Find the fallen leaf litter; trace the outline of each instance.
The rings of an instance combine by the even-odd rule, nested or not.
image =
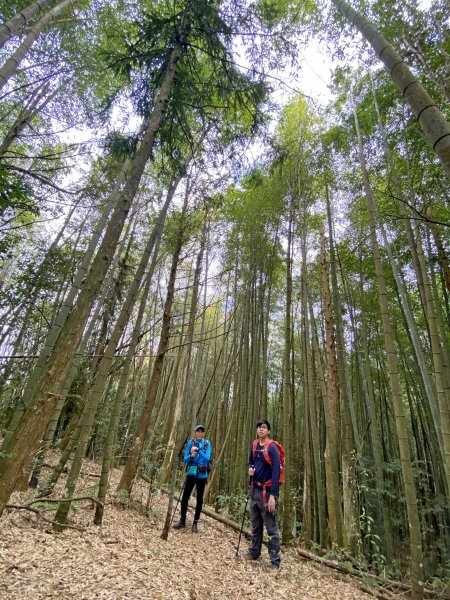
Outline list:
[[[199,535],[192,534],[189,525],[182,531],[170,531],[168,541],[160,539],[167,505],[167,495],[155,493],[150,500],[151,516],[147,518],[137,510],[120,506],[109,496],[102,527],[92,524],[93,511],[86,500],[70,513],[70,523],[86,529],[82,532],[68,529],[56,535],[49,525],[29,511],[8,510],[0,520],[0,600],[196,600],[217,600],[221,598],[271,600],[276,597],[288,600],[366,600],[371,597],[359,589],[355,581],[344,582],[309,563],[300,562],[289,551],[283,552],[283,568],[277,578],[267,570],[267,552],[264,547],[262,559],[254,564],[235,559],[238,534],[226,526],[202,514]],[[79,483],[80,491],[91,486],[98,467],[94,462],[90,463]],[[32,491],[16,494],[12,499],[13,504],[26,504],[36,496]],[[141,482],[134,491],[135,497],[146,498],[148,485]],[[115,489],[120,473],[117,469],[112,474],[111,491]],[[240,549],[245,552],[246,543],[244,539]]]

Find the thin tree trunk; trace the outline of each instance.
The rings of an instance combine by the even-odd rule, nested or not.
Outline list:
[[[419,367],[424,389],[429,405],[434,427],[439,444],[443,464],[447,474],[447,492],[450,492],[449,482],[450,468],[448,461],[450,455],[448,451],[446,456],[442,422],[435,391],[428,369],[418,330],[405,292],[403,283],[386,236],[384,227],[381,228],[382,233],[397,286],[412,342]],[[427,275],[423,271],[421,258],[419,250],[420,238],[415,239],[403,202],[400,202],[401,211],[405,218],[405,223],[413,264],[417,278],[425,314],[431,315],[432,306],[429,302],[429,292]],[[380,130],[382,135],[385,154],[391,167],[391,173],[394,183],[397,197],[402,201],[403,197],[399,179],[395,171],[384,128],[372,80],[371,81],[372,92]],[[430,319],[427,319],[429,328],[432,348],[436,346],[435,321],[432,317],[430,326]],[[450,429],[447,424],[447,447],[450,443]],[[442,382],[438,376],[436,386],[442,386]],[[381,223],[379,216],[377,220]]]
[[[414,600],[421,600],[423,596],[423,561],[422,542],[416,490],[414,481],[409,442],[409,435],[403,403],[396,353],[394,342],[385,281],[382,265],[381,255],[377,239],[373,205],[374,201],[372,191],[367,173],[362,142],[356,110],[354,108],[354,117],[358,140],[359,157],[367,205],[372,249],[379,292],[379,297],[385,344],[397,434],[398,439],[409,529],[412,569],[411,567],[413,595]]]
[[[447,175],[450,179],[450,126],[428,93],[419,81],[413,74],[400,56],[387,41],[366,19],[343,0],[332,0],[333,5],[342,13],[349,23],[357,28],[374,49],[376,56],[380,59],[405,100],[409,105],[418,121],[426,138],[440,160]]]
[[[202,316],[200,330],[198,333],[198,345],[196,354],[194,374],[190,381],[190,395],[192,399],[192,412],[190,420],[190,431],[195,427],[201,399],[206,366],[204,359],[205,355],[205,349],[207,353],[207,345],[203,340],[205,334],[206,320],[206,310],[204,310]],[[205,280],[203,301],[205,308],[207,305],[207,294],[208,286],[207,286],[209,267],[209,240],[210,230],[208,221],[207,240],[205,240],[206,248],[205,270],[204,279]],[[226,321],[226,311],[223,319]],[[190,435],[187,430],[185,435]],[[218,319],[218,314],[216,318]]]
[[[55,95],[56,91],[46,97],[48,91],[50,86],[46,83],[33,92],[32,97],[22,109],[14,122],[5,135],[0,146],[0,160],[15,140],[20,134],[26,125],[30,123],[35,116],[42,110]],[[41,99],[45,100],[40,104]]]
[[[326,429],[326,452],[328,456],[327,485],[327,494],[329,498],[328,512],[331,542],[340,546],[344,544],[342,521],[342,511],[340,499],[338,466],[339,462],[338,441],[339,437],[338,426],[339,421],[338,412],[337,367],[335,348],[335,339],[334,322],[332,314],[331,297],[329,286],[328,268],[326,259],[324,231],[321,229],[321,257],[322,287],[326,341],[327,370],[325,407]]]
[[[182,403],[188,383],[195,324],[198,303],[200,284],[200,277],[202,270],[202,265],[207,236],[208,213],[206,208],[205,211],[203,227],[200,248],[197,257],[192,288],[191,303],[186,334],[183,338],[185,340],[184,345],[181,350],[181,355],[179,363],[176,392],[175,409],[175,414],[171,434],[169,439],[168,450],[165,457],[163,467],[166,472],[163,481],[168,481],[170,472],[173,467],[175,444],[177,438],[179,423],[182,411]],[[189,413],[188,407],[185,413]]]
[[[293,537],[293,522],[295,527],[294,509],[292,501],[291,484],[291,464],[293,459],[290,420],[291,422],[291,402],[292,392],[291,369],[292,347],[292,268],[294,213],[293,199],[290,201],[289,212],[287,245],[286,260],[286,293],[284,323],[284,338],[283,381],[282,408],[281,413],[283,437],[283,445],[285,453],[285,465],[283,505],[282,539],[284,543],[288,543]]]
[[[47,13],[31,28],[30,32],[16,50],[0,69],[0,91],[8,81],[15,73],[22,61],[26,56],[40,34],[51,21],[68,7],[73,4],[73,0],[63,0],[55,6]]]
[[[187,195],[181,216],[178,238],[172,260],[163,315],[159,344],[153,365],[152,373],[149,382],[144,405],[138,422],[138,426],[134,436],[134,440],[118,486],[118,490],[124,490],[130,495],[137,472],[139,463],[147,432],[161,377],[165,354],[168,347],[170,331],[171,315],[174,294],[176,274],[181,251],[184,241],[184,225],[187,206]]]
[[[316,373],[314,367],[314,358],[310,340],[314,337],[311,330],[312,325],[309,315],[309,296],[307,280],[307,269],[306,236],[304,233],[302,241],[302,292],[301,296],[303,319],[304,341],[303,347],[305,370],[303,379],[304,383],[305,408],[304,423],[305,436],[309,437],[311,448],[312,472],[314,476],[314,489],[315,495],[314,502],[317,506],[317,514],[315,518],[317,533],[316,540],[323,549],[326,545],[326,517],[325,494],[323,488],[322,462],[320,450],[320,439],[318,423],[318,414],[316,386]],[[305,490],[305,494],[310,492]]]
[[[171,472],[170,482],[169,489],[169,496],[165,520],[164,524],[163,529],[160,536],[164,541],[167,541],[170,529],[170,525],[172,516],[173,502],[175,494],[177,473],[177,470],[172,463]]]
[[[76,272],[69,291],[47,335],[38,359],[29,376],[24,389],[20,403],[8,428],[8,432],[3,443],[3,447],[9,444],[15,432],[17,426],[34,396],[37,394],[39,382],[44,375],[46,366],[51,356],[55,356],[54,349],[69,314],[82,285],[87,276],[88,270],[100,238],[107,224],[109,216],[118,200],[119,196],[119,189],[128,171],[130,161],[126,160],[122,168],[116,185],[109,200],[101,214],[81,263]],[[1,463],[0,465],[0,477],[1,475]],[[0,503],[0,515],[1,513],[1,501]]]
[[[446,286],[448,292],[450,292],[450,268],[448,259],[442,240],[440,233],[436,225],[432,219],[431,208],[428,208],[427,216],[430,220],[429,224],[437,250],[437,255],[438,259],[442,272],[442,276]]]
[[[53,0],[40,0],[31,4],[15,15],[0,25],[0,48],[5,44],[7,40],[21,34],[23,30],[27,25],[30,20],[31,20],[51,4],[55,1]]]
[[[135,156],[130,175],[107,227],[103,240],[84,283],[83,289],[76,303],[65,322],[48,362],[46,372],[40,380],[38,389],[19,424],[10,443],[0,457],[0,516],[3,511],[24,463],[35,449],[42,437],[58,402],[60,391],[69,371],[72,360],[80,341],[81,334],[104,277],[113,257],[126,219],[137,190],[146,164],[151,154],[157,132],[163,121],[179,59],[185,51],[184,39],[188,24],[185,14],[168,62],[143,139]]]
[[[356,528],[357,518],[355,491],[352,483],[355,479],[354,468],[354,453],[355,447],[359,447],[359,435],[349,375],[347,366],[348,362],[345,350],[344,331],[341,314],[343,313],[339,294],[333,228],[328,184],[325,180],[327,214],[329,238],[330,266],[332,289],[333,307],[336,326],[336,341],[337,373],[338,377],[342,427],[343,427],[342,448],[342,456],[341,460],[342,468],[343,518],[343,524],[344,542],[353,554],[357,553],[358,536]]]

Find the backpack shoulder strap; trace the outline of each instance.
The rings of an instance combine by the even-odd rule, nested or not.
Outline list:
[[[271,439],[270,438],[269,443],[267,446],[267,452],[268,452],[270,447],[272,444],[276,447],[279,452],[280,450],[281,445],[275,440]]]
[[[284,455],[284,451],[281,444],[278,441],[274,440],[270,440],[271,445],[273,443],[277,450],[279,454],[280,458],[280,465],[281,467],[282,463]],[[267,447],[267,455],[269,450],[270,444]]]
[[[258,439],[254,439],[256,440],[253,440],[251,448],[252,450],[253,462],[254,460],[254,456],[258,442]]]
[[[188,439],[186,447],[186,452],[189,447],[189,443],[191,446],[192,447],[194,440],[193,438],[189,439]],[[192,462],[192,458],[189,454],[189,462]]]
[[[267,462],[271,465],[272,463],[271,456],[270,458],[269,451],[271,444],[272,446],[273,440],[269,438],[266,442],[264,446],[264,457]]]

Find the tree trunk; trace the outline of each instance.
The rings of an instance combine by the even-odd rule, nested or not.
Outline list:
[[[68,373],[74,355],[78,346],[83,329],[104,277],[112,259],[131,205],[137,190],[146,164],[150,156],[158,130],[162,123],[169,98],[179,59],[185,51],[184,38],[188,24],[184,17],[177,40],[174,44],[144,136],[133,162],[133,167],[106,230],[104,237],[76,303],[65,322],[48,362],[46,372],[40,380],[38,389],[26,411],[12,439],[0,457],[0,516],[3,511],[24,463],[35,449],[43,435],[58,402],[60,392]]]
[[[205,211],[203,227],[200,248],[197,257],[192,288],[191,303],[186,334],[182,339],[185,342],[181,349],[178,370],[175,403],[175,415],[173,421],[172,429],[163,465],[165,472],[163,481],[169,481],[170,473],[173,468],[175,444],[178,434],[179,422],[181,418],[182,411],[181,409],[185,396],[188,383],[192,349],[200,285],[200,277],[202,270],[202,265],[206,242],[208,215],[206,208]],[[185,415],[190,413],[188,404],[185,398]]]
[[[138,426],[134,436],[134,440],[125,465],[117,491],[124,490],[130,495],[132,489],[133,483],[137,473],[139,462],[144,445],[147,432],[162,373],[165,353],[168,347],[170,331],[171,315],[174,294],[176,274],[181,251],[184,241],[184,229],[185,213],[187,208],[186,203],[186,197],[184,206],[182,211],[176,247],[173,255],[164,309],[159,343],[153,366],[152,373],[149,382],[144,405],[138,421]]]
[[[383,270],[380,250],[377,239],[373,205],[374,201],[370,184],[367,173],[356,109],[353,110],[358,141],[359,157],[366,199],[370,230],[371,245],[374,258],[385,344],[397,434],[399,447],[409,529],[412,566],[411,570],[413,593],[414,600],[421,600],[423,596],[423,561],[422,542],[417,497],[413,474],[409,443],[409,435],[404,408],[398,371],[397,357],[394,342],[385,281]]]
[[[125,397],[127,383],[132,364],[132,360],[141,332],[141,327],[145,309],[147,305],[149,290],[159,252],[159,247],[162,233],[162,229],[168,206],[173,196],[179,180],[176,184],[170,186],[165,205],[161,211],[155,227],[158,231],[152,262],[147,275],[142,293],[140,307],[127,353],[126,361],[122,370],[121,377],[118,385],[114,402],[111,412],[107,435],[105,441],[103,455],[101,476],[100,477],[98,497],[100,504],[97,504],[94,519],[94,524],[101,525],[103,517],[108,484],[108,480],[112,462],[113,451],[122,404]]]
[[[427,216],[430,220],[429,224],[437,250],[437,256],[442,272],[443,279],[445,283],[448,292],[450,292],[450,268],[448,259],[442,240],[440,233],[437,226],[433,221],[431,212],[431,208],[428,208]]]
[[[349,23],[357,28],[366,40],[370,43],[376,54],[383,64],[405,100],[409,105],[418,121],[426,138],[440,160],[447,175],[450,179],[450,126],[425,89],[404,62],[402,58],[392,47],[375,29],[366,19],[343,0],[331,0],[338,11],[342,13]]]
[[[311,340],[314,339],[311,329],[312,324],[309,315],[309,296],[307,280],[307,265],[306,236],[304,232],[302,242],[302,291],[301,298],[303,319],[304,341],[303,348],[305,369],[303,377],[304,387],[304,434],[310,441],[312,466],[311,470],[314,480],[314,485],[313,489],[315,497],[310,491],[305,489],[304,494],[311,494],[311,509],[317,505],[317,514],[314,519],[317,534],[314,540],[319,543],[323,549],[326,545],[326,516],[325,495],[323,487],[323,463],[320,451],[320,441],[316,386],[316,372],[314,368],[314,358]],[[305,438],[304,444],[308,443]]]
[[[5,135],[0,146],[0,160],[27,124],[31,122],[34,117],[41,111],[56,93],[56,91],[46,97],[50,86],[46,83],[35,90],[27,103],[22,109],[14,122]],[[43,98],[43,103],[39,103]]]
[[[291,433],[291,403],[292,391],[291,370],[292,348],[292,268],[294,213],[293,199],[291,200],[289,211],[286,260],[286,292],[284,326],[283,388],[281,413],[283,437],[283,445],[285,453],[285,464],[283,506],[282,538],[284,545],[293,539],[294,508],[292,502],[291,483],[292,471],[291,464],[293,460]]]
[[[14,74],[22,61],[26,56],[40,34],[51,21],[69,6],[73,3],[72,0],[63,0],[47,13],[31,28],[30,32],[9,59],[0,68],[0,91],[8,81]]]
[[[354,450],[360,446],[355,410],[347,365],[348,361],[345,349],[344,330],[342,320],[342,307],[338,287],[334,237],[328,184],[325,180],[327,214],[329,238],[330,266],[332,289],[333,308],[336,326],[336,355],[337,359],[341,420],[343,430],[342,443],[342,456],[341,460],[342,468],[343,518],[343,526],[344,542],[352,554],[356,556],[358,540],[357,525],[358,520],[356,506],[355,492],[352,481],[355,481],[354,464]]]
[[[21,34],[23,30],[30,20],[31,20],[51,4],[55,1],[53,0],[39,0],[36,2],[31,4],[15,15],[0,25],[0,48],[5,44],[7,40]]]
[[[322,282],[323,305],[325,325],[327,365],[326,394],[324,401],[325,406],[326,434],[326,453],[328,457],[327,466],[327,495],[329,499],[328,510],[331,543],[340,546],[344,544],[342,521],[342,511],[340,498],[339,475],[338,467],[339,461],[339,455],[337,442],[340,437],[338,427],[339,420],[338,409],[337,368],[335,349],[335,339],[334,322],[332,314],[331,296],[329,286],[328,268],[326,259],[324,231],[321,229],[321,260]]]
[[[423,348],[420,339],[420,335],[395,261],[383,226],[379,217],[377,218],[381,225],[381,230],[405,316],[423,384],[424,389],[430,410],[438,442],[444,468],[447,474],[447,494],[450,494],[450,465],[449,461],[450,455],[450,430],[448,422],[446,428],[446,441],[444,441],[445,419],[444,413],[444,423],[441,422],[442,412],[440,413],[435,391],[427,365]],[[436,342],[439,345],[434,316],[434,309],[430,298],[427,273],[421,269],[423,264],[420,237],[415,240],[413,231],[404,206],[403,195],[398,176],[393,167],[393,163],[374,88],[371,79],[372,91],[379,126],[382,136],[385,153],[391,168],[391,175],[394,182],[396,194],[400,201],[401,211],[404,217],[411,255],[421,295],[424,313],[432,318],[427,319],[432,349],[436,348]],[[438,393],[442,393],[443,381],[438,375],[436,382]],[[438,357],[437,367],[438,371],[442,371],[440,364]],[[377,208],[375,203],[373,208]],[[437,353],[433,350],[433,354]]]

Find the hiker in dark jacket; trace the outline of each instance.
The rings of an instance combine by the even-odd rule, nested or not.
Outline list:
[[[274,571],[278,572],[281,563],[280,542],[280,535],[276,520],[278,504],[278,498],[280,471],[280,454],[274,442],[267,449],[270,459],[270,463],[264,456],[271,428],[268,420],[259,420],[256,426],[257,432],[257,442],[252,445],[249,457],[249,468],[248,472],[251,478],[250,501],[252,524],[252,539],[251,544],[244,558],[248,560],[256,560],[260,557],[263,538],[263,526],[265,525],[269,536],[268,549],[271,562],[270,566]]]
[[[197,425],[194,432],[194,438],[188,442],[184,456],[184,462],[188,465],[185,485],[181,503],[181,511],[180,520],[173,525],[173,528],[180,529],[186,527],[186,520],[189,498],[195,486],[197,493],[194,521],[192,527],[192,533],[198,533],[198,522],[200,518],[203,502],[203,498],[208,476],[208,468],[211,457],[211,445],[209,441],[204,439],[205,433],[205,427],[202,425]]]

